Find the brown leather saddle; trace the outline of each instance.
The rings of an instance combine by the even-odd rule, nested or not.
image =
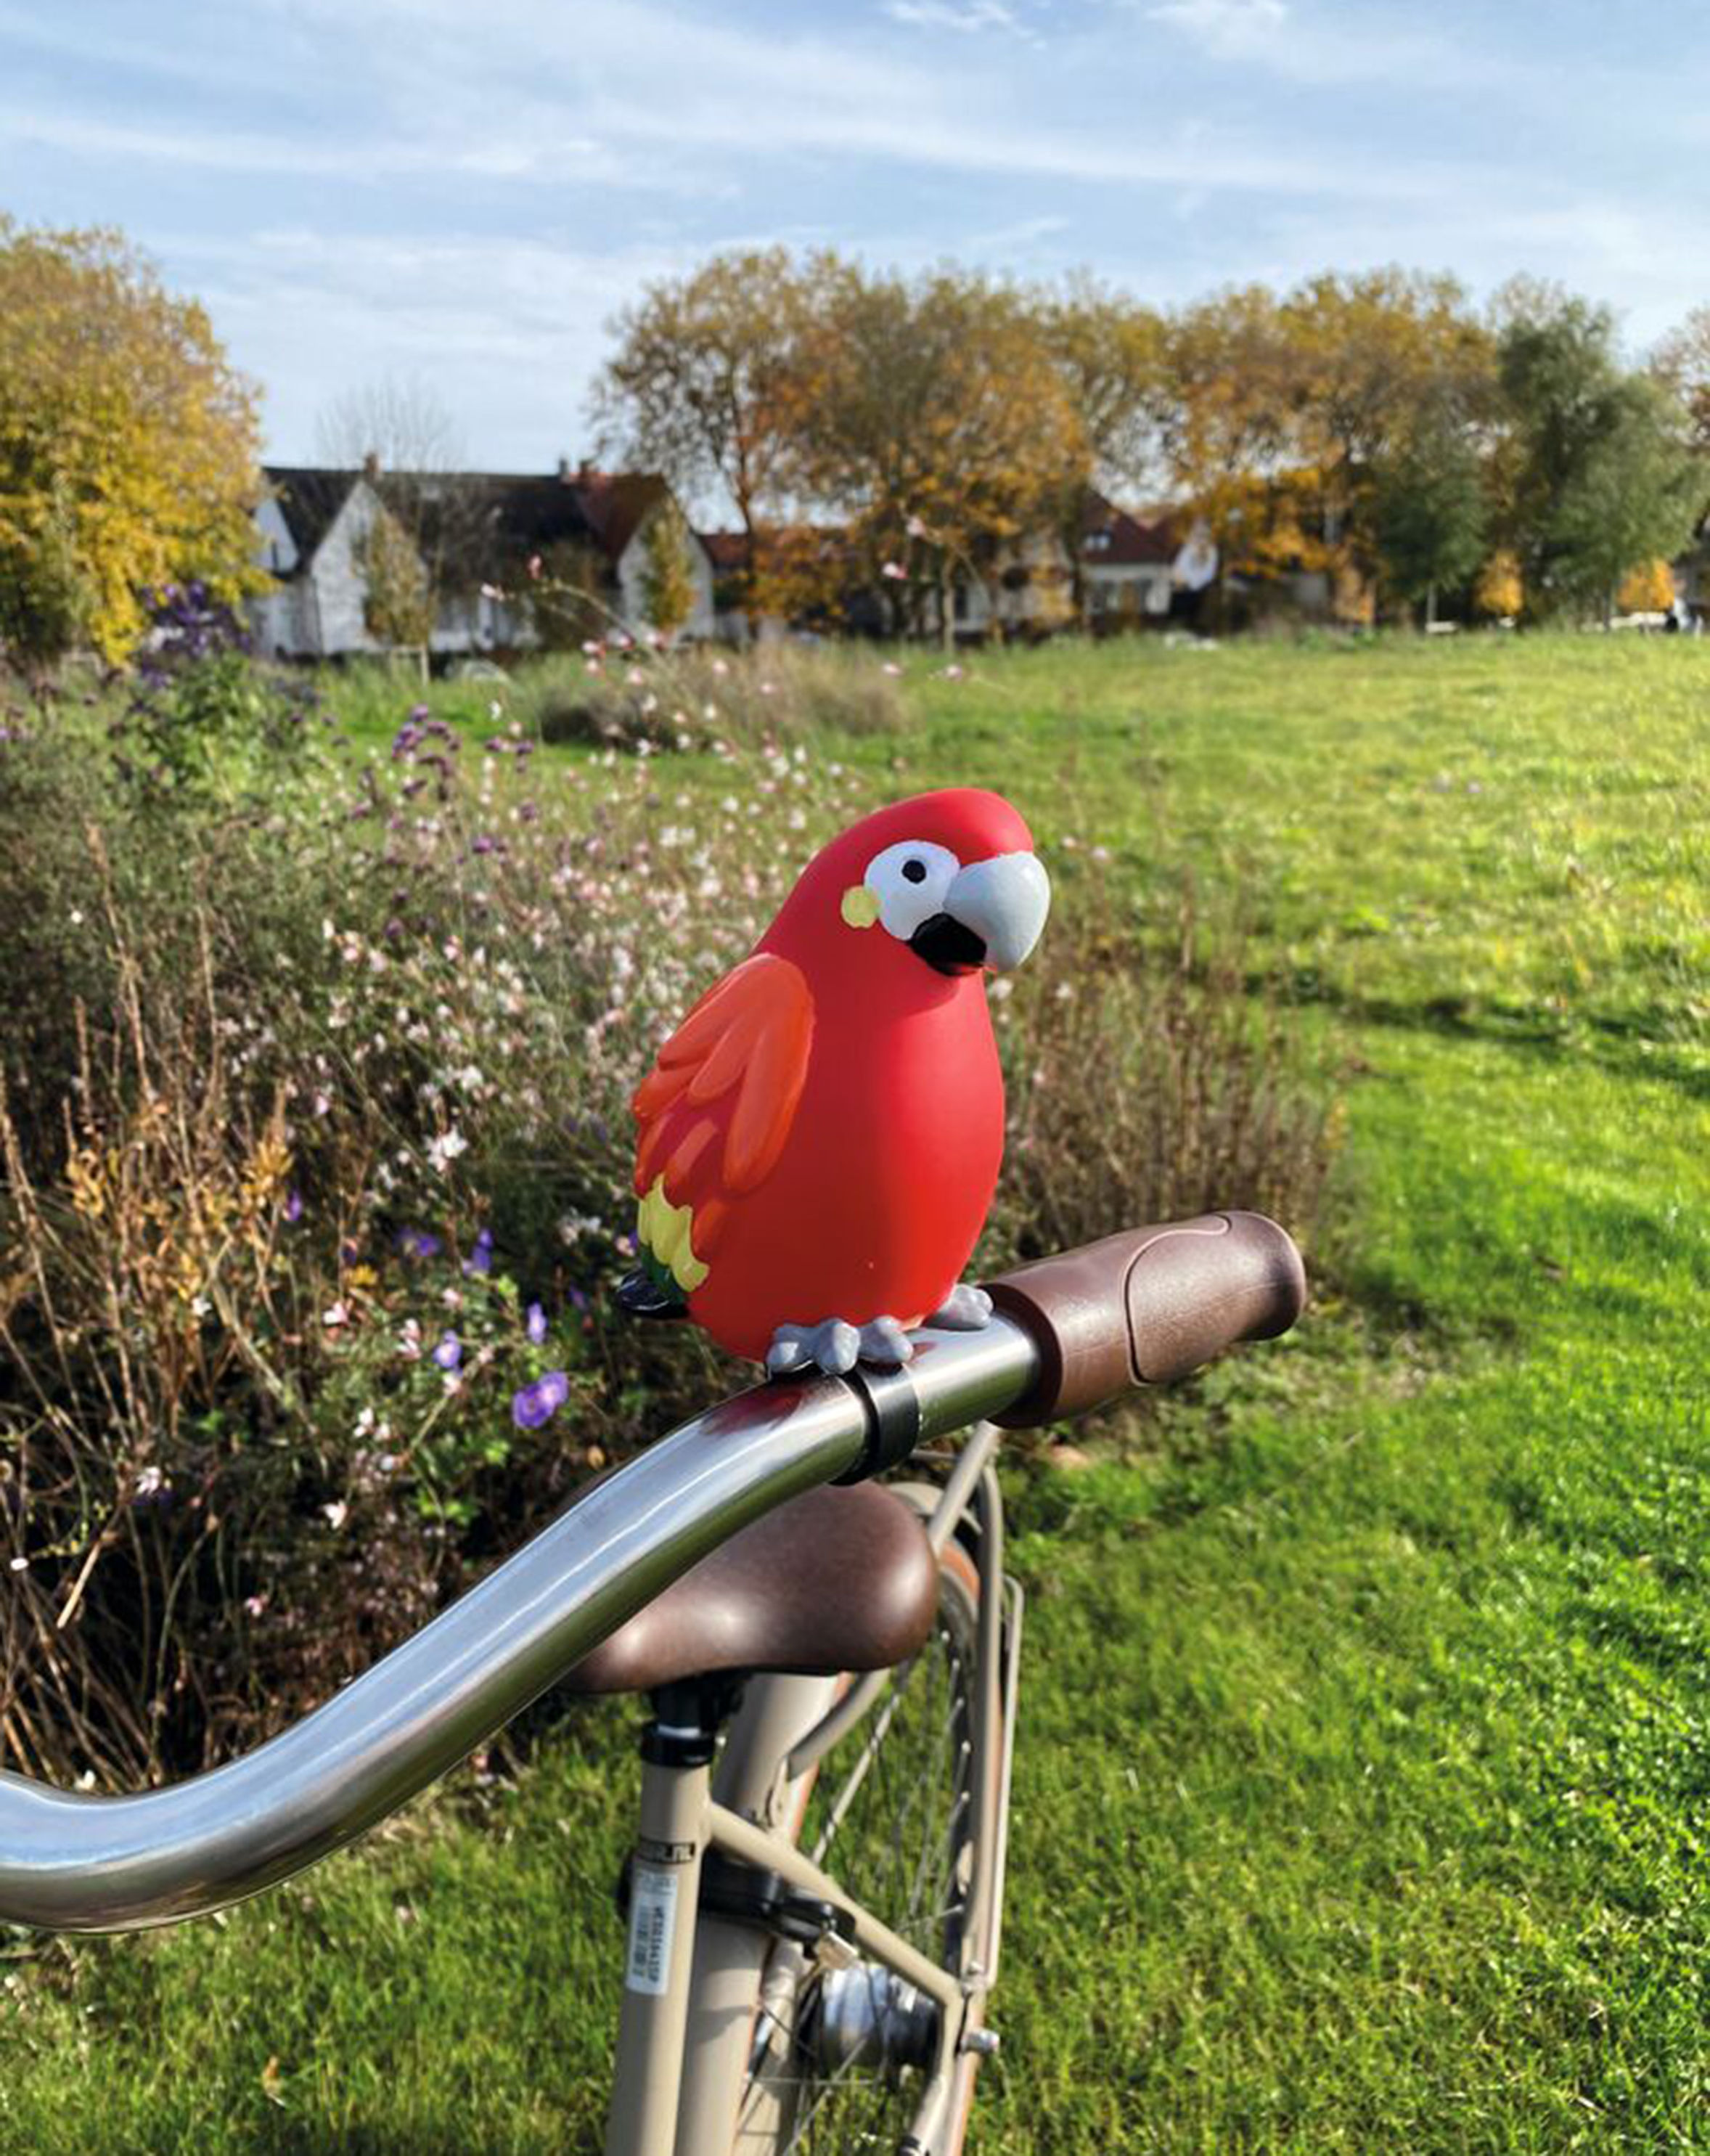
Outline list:
[[[572,1671],[564,1681],[572,1691],[591,1694],[647,1691],[684,1678],[727,1671],[768,1671],[822,1675],[894,1666],[917,1651],[930,1634],[937,1601],[937,1565],[921,1521],[908,1504],[878,1484],[863,1483],[849,1487],[824,1486],[788,1502],[731,1538],[636,1614]]]

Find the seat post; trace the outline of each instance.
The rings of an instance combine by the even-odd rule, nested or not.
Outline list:
[[[629,1917],[617,2056],[605,2146],[608,2156],[661,2156],[674,2143],[691,1989],[691,1981],[710,1792],[710,1770],[721,1727],[740,1697],[742,1678],[728,1673],[680,1680],[658,1687],[650,1697],[651,1715],[642,1735],[643,1774],[639,1833],[628,1871]]]

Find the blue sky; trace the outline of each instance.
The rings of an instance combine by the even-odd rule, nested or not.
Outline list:
[[[119,223],[156,256],[172,285],[203,297],[234,358],[263,384],[269,453],[287,459],[312,454],[317,415],[338,395],[385,376],[420,382],[452,411],[471,464],[537,470],[587,444],[584,398],[613,311],[650,277],[685,269],[715,247],[772,242],[832,245],[908,268],[949,256],[1030,277],[1084,265],[1153,300],[1179,300],[1223,283],[1392,262],[1456,272],[1481,294],[1523,269],[1613,302],[1636,348],[1710,296],[1710,69],[1692,13],[1618,0],[1441,0],[1433,8],[1322,0],[0,0],[0,207],[29,222]]]

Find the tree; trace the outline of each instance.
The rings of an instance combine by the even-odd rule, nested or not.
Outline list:
[[[1156,493],[1166,472],[1160,408],[1165,325],[1157,312],[1082,275],[1076,275],[1058,292],[1037,293],[1031,301],[1043,342],[1071,401],[1093,481],[1108,491],[1143,495]],[[1070,569],[1063,606],[1076,620],[1084,613],[1081,551],[1086,500],[1086,479],[1077,461],[1066,475],[1052,518]]]
[[[1623,370],[1615,346],[1613,319],[1606,309],[1546,289],[1517,285],[1500,297],[1499,377],[1507,423],[1501,465],[1507,540],[1518,559],[1530,616],[1611,610],[1615,590],[1627,569],[1652,557],[1672,557],[1689,541],[1697,515],[1696,477],[1678,408],[1657,382]]]
[[[472,594],[482,581],[500,578],[512,567],[496,559],[494,507],[485,482],[470,471],[456,421],[431,388],[419,379],[387,376],[341,393],[321,412],[316,425],[316,446],[321,461],[340,469],[361,469],[379,498],[393,528],[413,556],[413,569],[388,537],[378,540],[381,572],[388,580],[381,612],[413,626],[425,610],[428,628],[419,635],[383,636],[383,641],[425,647],[443,603]]]
[[[1511,551],[1501,548],[1485,562],[1473,587],[1473,603],[1476,612],[1489,619],[1512,620],[1522,613],[1525,598],[1517,559]]]
[[[29,522],[8,530],[0,526],[0,650],[8,653],[25,674],[38,697],[46,697],[54,665],[87,634],[95,607],[95,588],[79,553],[77,523],[69,487],[62,479],[29,512]]]
[[[1261,285],[1229,290],[1176,312],[1166,325],[1159,408],[1162,439],[1172,479],[1218,548],[1216,612],[1223,612],[1225,581],[1230,571],[1271,566],[1274,506],[1281,495],[1285,526],[1297,522],[1291,491],[1280,484],[1282,475],[1301,464],[1286,343],[1275,296]]]
[[[1279,311],[1283,366],[1302,477],[1310,473],[1317,498],[1310,512],[1331,567],[1357,584],[1370,587],[1381,567],[1377,525],[1379,492],[1386,494],[1392,531],[1398,501],[1394,484],[1383,485],[1384,470],[1406,461],[1428,476],[1423,436],[1454,465],[1452,495],[1462,516],[1472,506],[1466,480],[1473,459],[1471,439],[1488,401],[1491,357],[1488,335],[1467,311],[1464,292],[1452,279],[1387,269],[1352,276],[1327,274],[1308,280],[1286,299]]]
[[[1395,596],[1410,603],[1422,604],[1426,627],[1434,624],[1439,591],[1463,585],[1474,576],[1484,558],[1491,515],[1484,455],[1454,402],[1440,398],[1420,411],[1401,446],[1379,465],[1373,485],[1373,537],[1382,571]]]
[[[990,567],[1003,549],[1039,529],[1066,483],[1087,480],[1086,446],[1072,402],[1023,296],[976,275],[947,269],[912,280],[826,262],[813,311],[799,336],[788,423],[808,490],[848,523],[850,547],[870,583],[889,596],[893,629],[919,634],[933,617],[944,640],[953,638],[956,582]]]
[[[618,346],[596,382],[592,405],[603,451],[662,472],[682,500],[694,503],[712,492],[727,495],[747,542],[748,574],[752,574],[764,526],[780,510],[789,491],[795,441],[788,420],[798,335],[813,271],[799,270],[785,249],[720,254],[687,277],[656,281],[611,325]]]
[[[668,498],[649,518],[644,534],[644,588],[650,626],[669,644],[692,616],[696,594],[689,548],[690,534],[683,514],[674,500]]]
[[[253,508],[260,491],[255,393],[229,365],[203,309],[165,290],[153,266],[115,232],[26,228],[0,215],[0,574],[9,590],[3,632],[8,647],[38,667],[49,665],[83,635],[113,662],[127,655],[146,628],[140,593],[171,583],[199,579],[219,599],[235,600],[254,586]]]
[[[372,519],[361,551],[365,583],[364,620],[370,634],[383,646],[428,651],[436,617],[435,597],[426,566],[411,536],[383,502]]]
[[[1677,596],[1675,578],[1669,562],[1658,558],[1638,565],[1628,572],[1618,592],[1617,604],[1625,613],[1663,613],[1673,607]]]

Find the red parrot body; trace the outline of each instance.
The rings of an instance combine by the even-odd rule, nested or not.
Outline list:
[[[1004,1090],[974,934],[941,909],[906,935],[919,911],[961,890],[973,917],[994,877],[1020,878],[1014,856],[1046,891],[1020,816],[997,795],[958,788],[899,803],[863,820],[814,857],[752,955],[707,992],[665,1045],[635,1097],[639,1240],[647,1270],[723,1347],[762,1360],[778,1327],[838,1317],[858,1327],[886,1315],[911,1327],[947,1301],[977,1241],[993,1196],[1004,1147]]]

